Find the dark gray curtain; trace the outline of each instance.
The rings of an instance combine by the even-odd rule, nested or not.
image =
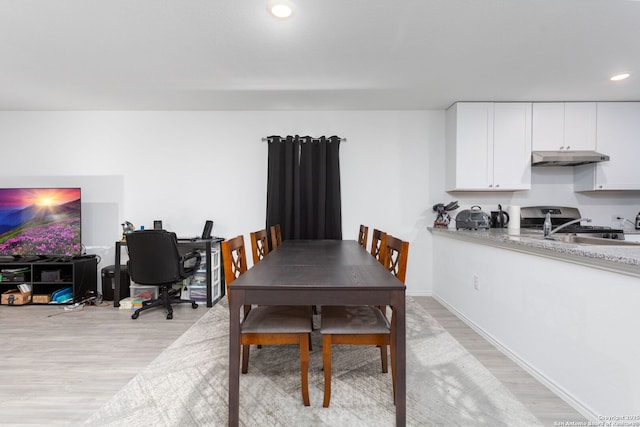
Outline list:
[[[268,155],[267,210],[266,229],[280,223],[284,240],[291,239],[342,239],[339,150],[341,140],[338,136],[316,138],[295,136],[280,137],[272,136],[267,139],[269,144]]]

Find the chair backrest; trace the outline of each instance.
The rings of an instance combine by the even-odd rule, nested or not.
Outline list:
[[[280,224],[277,224],[270,227],[271,236],[272,250],[276,249],[282,242],[282,236]]]
[[[367,246],[368,234],[368,227],[361,224],[359,230],[358,239],[358,243],[366,250]]]
[[[178,243],[175,233],[163,230],[141,230],[126,234],[126,241],[129,258],[128,265],[128,274],[134,282],[147,285],[158,285],[176,283],[193,274],[193,269],[185,268],[178,250]]]
[[[386,233],[377,229],[373,229],[372,235],[371,254],[375,258],[380,262],[383,263],[384,259],[384,253],[386,245],[386,237],[387,237]]]
[[[236,236],[237,237],[221,242],[221,246],[226,290],[228,300],[230,295],[229,291],[229,287],[234,280],[247,271],[247,262],[243,235]]]
[[[387,234],[384,255],[384,259],[383,266],[387,269],[404,284],[405,280],[409,247],[409,242],[403,241]]]
[[[258,231],[250,233],[252,251],[253,261],[254,266],[269,253],[267,234],[266,228]]]

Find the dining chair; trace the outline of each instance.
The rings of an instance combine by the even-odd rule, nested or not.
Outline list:
[[[384,252],[386,244],[386,240],[387,234],[384,232],[374,228],[372,234],[371,255],[375,257],[379,262],[383,263]]]
[[[395,340],[395,310],[392,310],[392,317],[390,322],[379,306],[323,306],[321,316],[322,352],[324,379],[324,394],[323,407],[329,407],[331,392],[332,345],[336,344],[359,345],[374,345],[379,347],[382,361],[382,373],[388,373],[387,356],[387,346],[391,347],[392,382],[394,402],[396,393],[395,364],[396,357]],[[386,236],[385,242],[383,266],[403,284],[405,279],[408,255],[409,243],[390,236]]]
[[[367,249],[368,231],[368,227],[361,224],[359,230],[358,238],[358,242],[365,250]]]
[[[259,231],[250,233],[252,246],[252,251],[254,266],[265,256],[269,253],[266,230],[259,230]],[[279,236],[279,244],[282,244],[280,229],[279,225],[271,227],[272,236],[274,236],[274,227],[276,227],[275,236]],[[317,310],[315,306],[309,306],[312,307],[312,313],[316,314]],[[311,340],[309,344],[309,349],[312,350]],[[311,326],[313,330],[313,319],[311,319]]]
[[[261,306],[253,307],[245,304],[243,317],[240,327],[240,343],[242,347],[242,374],[248,373],[249,353],[250,345],[267,345],[298,344],[300,351],[300,361],[302,392],[304,406],[310,406],[308,383],[309,357],[309,349],[311,329],[311,312],[308,306]],[[232,297],[229,290],[235,280],[247,271],[247,263],[243,235],[221,242],[221,247],[228,300]]]
[[[277,224],[270,227],[272,250],[275,250],[282,242],[282,236],[280,224]]]
[[[263,229],[250,233],[251,245],[252,249],[253,263],[255,265],[263,258],[269,253],[268,240],[266,229]]]

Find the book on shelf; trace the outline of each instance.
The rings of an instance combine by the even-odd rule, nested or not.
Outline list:
[[[30,268],[26,267],[21,267],[23,268],[14,268],[4,269],[0,270],[1,273],[6,274],[14,274],[25,273],[30,271]]]

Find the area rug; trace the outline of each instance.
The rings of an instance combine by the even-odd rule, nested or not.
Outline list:
[[[392,396],[391,375],[382,373],[378,348],[365,346],[334,346],[333,358],[332,395],[330,408],[323,408],[323,379],[321,353],[321,337],[317,329],[312,336],[313,348],[310,361],[309,383],[311,407],[304,407],[301,400],[299,369],[299,355],[297,346],[266,346],[259,349],[252,347],[248,374],[240,376],[240,426],[395,426],[395,409]],[[225,426],[228,422],[228,309],[224,300],[216,305],[85,422],[85,426]],[[408,297],[407,302],[407,426],[541,426],[540,422],[492,374],[433,319],[423,307]]]

